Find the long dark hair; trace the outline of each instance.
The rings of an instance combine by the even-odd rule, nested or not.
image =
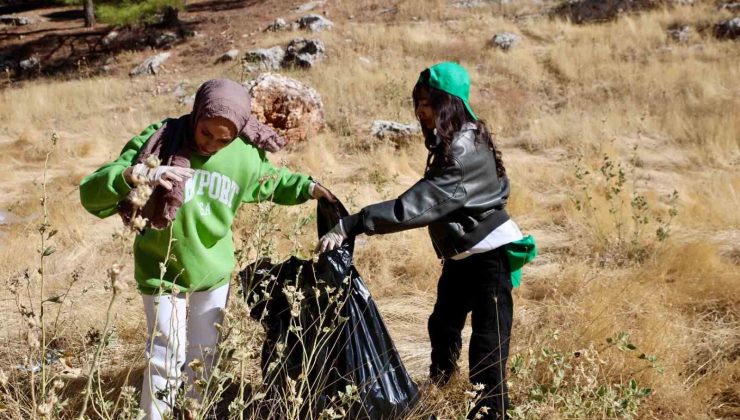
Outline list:
[[[422,90],[426,90],[430,99],[431,104],[436,116],[435,129],[431,130],[421,125],[422,131],[426,145],[435,159],[440,159],[448,165],[451,159],[451,144],[456,133],[460,131],[465,123],[474,123],[477,127],[475,142],[486,146],[494,155],[497,175],[500,179],[506,176],[506,172],[501,153],[497,148],[484,120],[475,120],[467,111],[461,99],[440,90],[430,87],[427,83],[429,79],[429,69],[422,73],[420,81],[415,85],[412,96],[415,110],[418,105]]]

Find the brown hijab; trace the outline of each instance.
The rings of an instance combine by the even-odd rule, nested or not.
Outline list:
[[[238,83],[228,79],[214,79],[206,82],[197,90],[192,112],[175,119],[168,119],[149,139],[140,151],[134,163],[144,163],[151,154],[158,157],[162,165],[190,168],[190,156],[194,149],[194,135],[197,122],[203,118],[221,117],[233,122],[241,138],[257,147],[272,152],[277,152],[285,146],[286,140],[271,128],[258,121],[251,113],[251,99],[245,87]],[[169,226],[183,202],[185,182],[174,182],[171,191],[159,186],[155,187],[150,198],[138,214],[148,220],[147,227],[163,229]],[[137,194],[135,187],[126,199],[121,201],[118,206],[118,212],[127,226],[131,226],[135,210],[130,198]]]

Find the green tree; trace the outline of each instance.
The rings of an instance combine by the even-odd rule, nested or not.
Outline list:
[[[152,23],[160,21],[167,25],[173,25],[179,22],[177,14],[184,6],[184,0],[120,0],[116,1],[104,1],[99,5],[97,9],[100,20],[110,24],[118,26],[142,23]]]
[[[185,0],[56,0],[63,4],[83,6],[86,28],[95,25],[96,18],[102,22],[116,26],[131,25],[142,23],[153,23],[159,21],[168,26],[173,26],[179,23],[178,14],[179,10],[184,9]]]

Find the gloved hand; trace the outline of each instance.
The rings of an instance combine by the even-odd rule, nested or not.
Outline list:
[[[333,228],[320,239],[319,243],[316,248],[316,251],[324,252],[332,250],[339,248],[342,244],[347,238],[347,235],[344,229],[340,220]]]
[[[172,182],[181,182],[186,180],[193,176],[195,170],[187,168],[163,165],[151,168],[142,162],[133,166],[132,177],[135,180],[144,180],[153,186],[160,185],[166,189],[171,190],[173,186]]]
[[[314,199],[326,198],[329,202],[334,203],[337,201],[335,196],[326,188],[322,185],[316,182],[312,182],[309,188],[309,192]]]

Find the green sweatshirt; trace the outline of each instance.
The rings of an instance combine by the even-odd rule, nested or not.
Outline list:
[[[310,198],[309,189],[311,179],[305,175],[293,174],[284,168],[278,169],[272,166],[265,156],[265,152],[238,138],[213,156],[207,157],[193,153],[189,159],[195,174],[186,184],[183,204],[170,227],[164,230],[147,229],[136,237],[134,244],[135,276],[140,291],[145,294],[157,294],[161,286],[163,292],[170,292],[174,283],[183,292],[194,292],[212,290],[228,283],[235,265],[234,248],[231,229],[234,216],[241,203],[268,201],[288,205],[303,203]],[[132,190],[123,177],[124,170],[133,164],[141,147],[163,123],[154,123],[128,142],[116,160],[106,164],[82,180],[80,187],[81,202],[87,211],[101,218],[115,214],[117,205]],[[160,282],[160,264],[166,257],[171,236],[172,241],[167,271]]]

